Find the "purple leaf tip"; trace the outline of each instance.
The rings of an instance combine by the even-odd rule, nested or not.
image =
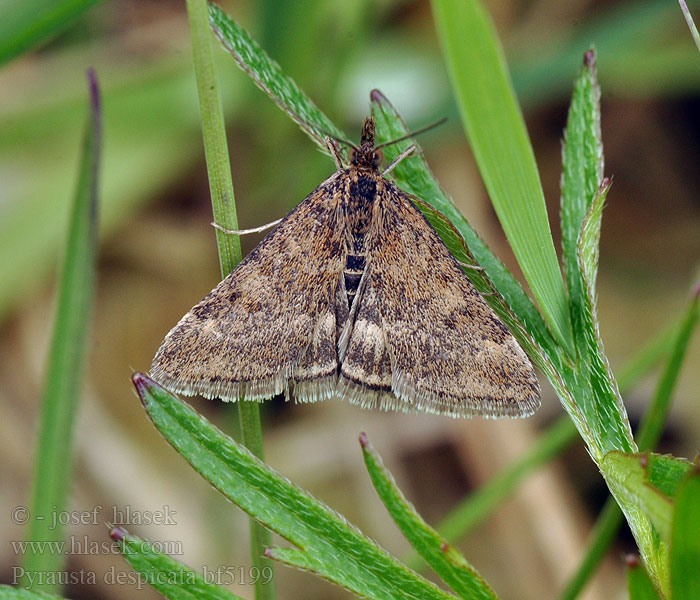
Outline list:
[[[386,100],[386,98],[381,91],[377,89],[373,89],[370,93],[370,97],[371,101],[379,103],[387,101]]]
[[[594,68],[596,59],[595,50],[589,48],[584,54],[584,65],[590,68]]]
[[[121,542],[129,534],[126,530],[118,526],[116,526],[111,528],[109,534],[112,539],[117,542]]]
[[[630,568],[635,568],[639,566],[639,562],[637,556],[633,554],[627,554],[625,557],[625,562],[627,567]]]
[[[369,441],[367,436],[365,432],[361,432],[359,436],[359,441],[362,448],[365,449],[369,446]]]
[[[86,76],[88,81],[90,100],[93,112],[99,115],[101,111],[100,90],[99,84],[95,70],[91,67],[86,70]]]
[[[692,295],[693,299],[697,300],[700,296],[700,280],[698,280],[694,286],[692,290]]]
[[[150,391],[150,388],[157,385],[156,383],[144,374],[139,372],[134,372],[132,375],[132,381],[143,405],[146,407],[146,398]]]
[[[272,558],[273,556],[273,552],[271,548],[266,548],[263,553],[263,555],[267,558]]]

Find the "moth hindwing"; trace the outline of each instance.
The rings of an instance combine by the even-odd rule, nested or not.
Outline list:
[[[170,330],[154,359],[150,374],[173,392],[230,400],[262,400],[289,390],[297,401],[312,402],[338,396],[364,407],[426,412],[462,417],[478,414],[490,417],[531,415],[539,405],[539,386],[531,364],[517,342],[476,291],[433,229],[407,195],[379,172],[380,153],[374,149],[374,120],[366,119],[360,146],[352,149],[349,167],[338,170],[290,212],[229,275]]]

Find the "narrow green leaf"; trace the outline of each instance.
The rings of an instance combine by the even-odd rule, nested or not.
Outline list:
[[[222,103],[214,66],[207,0],[187,0],[187,6],[199,100],[202,128],[214,219],[215,223],[229,230],[238,230],[238,223],[230,163],[228,151]],[[259,458],[263,459],[263,441],[259,403],[240,400],[238,406],[242,442]],[[217,228],[216,237],[222,277],[231,273],[242,259],[239,236],[227,234]],[[251,551],[253,564],[259,570],[266,568],[272,571],[272,564],[263,558],[264,549],[269,546],[271,538],[269,532],[252,520],[250,526]],[[275,586],[271,583],[264,586],[258,582],[255,586],[257,600],[275,600]]]
[[[531,289],[554,336],[571,356],[574,352],[567,297],[560,271],[549,225],[543,193],[532,149],[521,112],[516,101],[501,48],[489,17],[478,0],[433,0],[436,23],[464,125],[488,192],[505,233]]]
[[[585,257],[583,255],[583,244],[589,245],[588,254],[596,252],[590,248],[591,240],[584,241],[580,240],[578,255],[582,296],[572,306],[576,312],[575,327],[577,334],[577,342],[581,355],[578,362],[579,382],[584,382],[577,397],[578,405],[586,420],[591,436],[587,441],[593,457],[598,460],[610,450],[620,450],[633,453],[637,449],[617,383],[605,356],[599,332],[595,297],[593,290],[593,281],[586,277]],[[602,209],[608,183],[604,183],[599,196],[592,206],[590,222],[597,218],[593,215]]]
[[[16,588],[6,585],[0,585],[0,600],[64,600],[61,597],[51,594],[33,591],[22,588]]]
[[[607,363],[598,330],[595,285],[597,270],[602,212],[611,180],[603,178],[603,150],[600,129],[600,90],[597,83],[594,50],[588,50],[584,56],[584,61],[574,88],[568,119],[564,146],[561,203],[561,219],[563,252],[570,297],[571,318],[577,353],[577,379],[581,384],[577,402],[590,430],[592,438],[587,440],[593,456],[598,459],[611,450],[636,451],[626,412],[613,375]]]
[[[131,535],[121,527],[115,527],[110,530],[110,535],[114,541],[118,543],[123,557],[139,576],[137,584],[141,586],[148,584],[169,600],[242,600],[240,597],[219,586],[205,580],[203,576],[193,569],[155,550],[152,544],[136,536]]]
[[[630,600],[661,600],[649,577],[644,569],[640,564],[636,556],[627,558],[627,575],[628,591]]]
[[[576,377],[579,392],[576,396],[576,401],[590,432],[587,442],[594,458],[599,459],[610,450],[617,449],[628,451],[635,450],[630,429],[616,383],[605,358],[598,332],[595,289],[602,210],[610,181],[603,178],[603,150],[600,129],[600,90],[597,83],[594,50],[588,50],[574,87],[563,148],[563,170],[561,188],[561,220],[563,255],[570,300],[570,313],[577,354]]]
[[[214,219],[217,224],[229,230],[238,230],[238,224],[221,97],[215,71],[206,0],[187,0],[188,20],[189,20],[195,73],[197,84],[202,130],[208,173]],[[227,234],[217,229],[216,236],[219,253],[222,277],[228,275],[241,260],[241,250],[239,236]]]
[[[575,83],[570,106],[562,151],[561,212],[561,223],[563,254],[563,260],[572,304],[583,302],[581,288],[578,255],[579,238],[585,218],[595,198],[602,196],[598,191],[603,179],[603,150],[600,126],[600,89],[598,85],[594,50],[588,50],[584,56],[583,65]],[[598,229],[592,230],[589,236],[591,246],[597,249]],[[576,334],[575,320],[576,316],[575,312],[572,317]],[[594,271],[597,266],[597,250],[596,257]],[[586,255],[592,257],[592,253],[586,251]],[[592,225],[601,222],[593,220]]]
[[[292,79],[285,75],[277,62],[270,58],[267,54],[247,32],[217,6],[210,3],[209,8],[211,27],[225,48],[236,60],[241,69],[245,71],[262,90],[307,133],[325,153],[329,153],[324,137],[327,132],[340,139],[346,139],[342,131],[303,93]]]
[[[560,360],[556,344],[538,311],[519,283],[500,260],[495,256],[456,207],[453,201],[442,189],[432,173],[416,140],[412,139],[387,146],[383,148],[388,164],[411,145],[416,145],[416,151],[401,161],[391,172],[390,176],[403,189],[434,208],[439,214],[431,213],[420,203],[416,204],[439,234],[457,260],[466,264],[476,265],[484,269],[485,274],[478,270],[465,268],[465,272],[478,290],[483,293],[498,291],[497,295],[483,297],[514,333],[522,327],[546,351],[548,358],[558,364]],[[371,92],[371,112],[376,122],[378,142],[386,142],[400,138],[408,134],[409,130],[401,117],[386,97],[376,89]],[[441,223],[446,219],[456,231],[456,235]],[[532,348],[529,354],[533,356],[544,352],[539,348]],[[531,345],[530,340],[524,340],[520,336],[519,340],[524,347]]]
[[[602,220],[602,214],[606,199],[611,183],[610,179],[604,177],[582,222],[576,250],[582,276],[587,283],[587,287],[592,298],[596,299],[596,284],[599,255],[599,245]]]
[[[268,467],[241,445],[226,436],[188,406],[144,375],[136,373],[133,378],[137,390],[152,421],[169,443],[210,483],[251,516],[292,543],[304,553],[314,572],[366,598],[445,600],[452,597],[404,566],[339,515]]]
[[[699,51],[700,49],[700,35],[689,10],[687,4],[684,0],[679,0],[679,2],[682,12],[690,30],[693,39]]]
[[[379,457],[363,432],[360,437],[365,463],[375,488],[382,501],[396,523],[410,543],[449,587],[453,589],[460,597],[472,600],[493,600],[497,598],[496,594],[471,564],[463,557],[459,551],[427,524],[403,495],[397,486],[391,474],[387,471]]]
[[[676,496],[672,530],[672,541],[670,557],[671,587],[673,600],[694,600],[700,597],[700,470],[696,464],[681,485]]]
[[[642,454],[629,454],[613,451],[605,456],[602,464],[609,486],[622,497],[640,506],[649,517],[663,539],[667,541],[670,539],[673,499],[683,479],[692,468],[692,463],[686,460],[647,452]]]
[[[23,0],[21,1],[4,1],[0,7],[0,64],[4,63],[33,46],[46,41],[68,28],[85,12],[100,0]]]
[[[43,393],[34,469],[33,490],[27,537],[28,542],[60,541],[64,538],[64,526],[51,527],[52,516],[65,510],[72,472],[72,446],[74,418],[78,399],[94,290],[97,250],[98,171],[100,162],[101,136],[101,111],[98,84],[94,72],[90,69],[88,76],[90,99],[90,110],[84,138],[75,198],[73,203],[69,233],[58,293],[58,301]],[[37,573],[61,572],[66,557],[61,553],[27,554],[23,565],[26,572]],[[48,592],[57,591],[58,585],[39,584],[40,590]],[[25,575],[22,579],[22,586],[30,586],[30,580]]]

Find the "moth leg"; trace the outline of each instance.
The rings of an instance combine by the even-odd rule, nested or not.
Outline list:
[[[261,232],[277,225],[283,220],[279,219],[264,225],[255,228],[240,230],[229,230],[214,222],[210,223],[214,228],[226,234],[235,235],[243,235],[253,233]]]
[[[326,136],[325,139],[326,144],[330,151],[334,159],[337,169],[340,170],[344,169],[341,155],[339,153],[336,143],[330,137]]]
[[[477,271],[484,271],[484,268],[480,266],[476,265],[474,265],[455,259],[456,261],[461,267]]]
[[[410,155],[417,150],[416,145],[411,145],[405,150],[396,157],[386,168],[382,173],[382,176],[386,177],[398,164]]]

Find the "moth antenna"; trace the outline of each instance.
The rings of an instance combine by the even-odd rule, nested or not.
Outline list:
[[[356,147],[356,144],[355,144],[337,136],[332,133],[325,130],[314,125],[313,126],[309,126],[313,128],[320,133],[324,134],[324,136],[343,144],[344,144],[350,147]]]
[[[279,219],[264,225],[255,228],[240,230],[229,230],[214,222],[210,223],[214,228],[226,234],[235,235],[243,235],[253,233],[261,232],[265,230],[275,226],[280,223],[283,219]]]
[[[417,150],[416,144],[409,147],[398,155],[386,168],[382,173],[382,176],[386,177],[397,165],[411,154]]]
[[[427,126],[415,131],[411,132],[406,135],[396,139],[375,146],[374,150],[380,149],[385,146],[394,144],[416,136],[445,123],[447,121],[447,117],[445,117]]]

